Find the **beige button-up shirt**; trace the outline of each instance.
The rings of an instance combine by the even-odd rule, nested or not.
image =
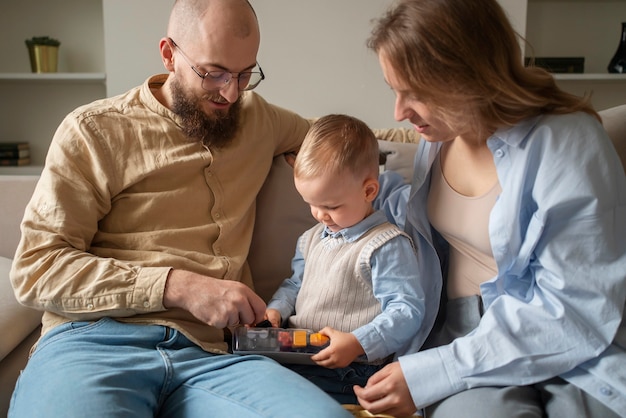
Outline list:
[[[298,148],[310,123],[296,114],[270,104],[253,92],[243,92],[240,130],[231,146],[211,151],[198,142],[192,142],[181,132],[176,115],[156,100],[150,89],[160,88],[167,75],[153,76],[142,85],[120,96],[104,99],[76,109],[64,119],[53,138],[42,175],[24,215],[21,239],[10,275],[18,300],[25,305],[44,311],[43,334],[55,326],[71,320],[94,320],[107,316],[126,322],[159,324],[174,327],[208,351],[223,352],[226,348],[223,331],[203,324],[185,311],[163,308],[163,296],[166,279],[171,268],[183,269],[218,278],[252,284],[246,261],[253,229],[256,197],[270,169],[273,157]]]

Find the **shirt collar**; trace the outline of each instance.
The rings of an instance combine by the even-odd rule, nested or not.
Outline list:
[[[161,89],[168,77],[168,74],[158,74],[150,77],[145,81],[141,87],[141,91],[140,93],[142,101],[146,107],[155,113],[172,120],[179,126],[181,126],[181,118],[172,111],[159,102],[152,92],[152,88]]]
[[[342,237],[348,242],[352,242],[357,240],[368,231],[372,228],[387,221],[386,215],[382,211],[378,210],[358,223],[350,227],[348,227],[336,232],[332,232],[326,225],[321,233],[321,239],[329,236],[333,238],[338,238]]]
[[[530,133],[538,123],[541,118],[541,115],[529,118],[528,118],[511,127],[506,127],[500,128],[494,133],[490,139],[497,139],[511,146],[519,147],[524,139],[527,138]]]

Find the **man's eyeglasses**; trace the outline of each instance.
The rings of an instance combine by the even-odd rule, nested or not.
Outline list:
[[[222,70],[214,70],[203,73],[196,68],[190,61],[182,50],[175,42],[172,38],[168,38],[172,45],[178,49],[184,59],[195,73],[202,79],[201,85],[204,90],[211,91],[216,91],[220,90],[229,84],[236,77],[238,84],[238,89],[241,91],[251,90],[258,86],[265,77],[261,67],[257,64],[258,71],[233,72]]]

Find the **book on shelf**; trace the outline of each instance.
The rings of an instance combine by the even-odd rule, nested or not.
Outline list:
[[[4,151],[5,150],[26,150],[30,149],[29,143],[27,142],[14,142],[0,141],[0,150]]]
[[[30,157],[30,151],[28,148],[22,149],[6,149],[0,148],[0,159],[17,159]]]
[[[30,147],[28,142],[14,142],[0,141],[0,160],[2,160],[2,165],[25,165],[30,162],[25,163],[21,160],[30,159]]]
[[[23,166],[28,165],[30,164],[30,160],[29,156],[24,158],[0,158],[0,166]]]

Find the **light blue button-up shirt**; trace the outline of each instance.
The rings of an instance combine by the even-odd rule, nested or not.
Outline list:
[[[371,258],[371,271],[362,271],[363,278],[370,281],[374,295],[381,305],[381,312],[371,322],[352,331],[364,350],[368,359],[381,359],[393,354],[400,355],[417,351],[424,341],[417,340],[413,337],[422,326],[427,332],[432,326],[432,322],[424,324],[424,291],[422,287],[422,279],[416,274],[418,270],[415,252],[409,238],[404,235],[399,235],[389,241],[374,252]],[[305,261],[298,245],[292,263],[293,275],[284,281],[267,306],[278,310],[283,318],[287,318],[295,312],[295,301],[302,283]],[[384,213],[379,210],[357,224],[334,233],[327,228],[323,230],[320,239],[330,235],[334,236],[341,235],[348,242],[355,242],[370,229],[387,221]]]
[[[490,215],[489,236],[498,271],[497,276],[480,286],[486,311],[476,330],[448,345],[401,357],[399,361],[416,405],[422,407],[469,388],[487,386],[527,385],[559,376],[586,391],[622,416],[626,416],[626,324],[624,318],[626,295],[626,182],[622,166],[610,140],[601,125],[590,115],[577,113],[566,115],[548,115],[527,120],[514,127],[497,131],[487,142],[494,159],[502,191]],[[436,303],[427,303],[441,292],[442,275],[426,213],[430,168],[442,144],[422,141],[416,155],[412,187],[398,187],[398,178],[382,180],[383,210],[412,236],[418,247],[420,272],[433,280],[431,293],[426,292],[427,310],[437,308]]]

